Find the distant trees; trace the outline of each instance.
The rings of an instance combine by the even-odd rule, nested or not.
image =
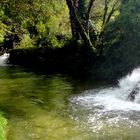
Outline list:
[[[5,37],[12,41],[13,40],[9,38],[9,36],[13,36],[15,34],[19,36],[21,40],[22,41],[17,43],[16,47],[21,47],[28,46],[26,47],[34,46],[45,47],[47,46],[60,47],[64,45],[66,39],[64,39],[70,37],[70,31],[68,14],[68,10],[66,5],[65,0],[58,0],[60,1],[52,0],[4,0],[0,0],[0,24],[3,23],[8,28],[9,32],[0,32],[0,41],[2,42],[5,35],[7,36]],[[20,45],[24,43],[22,42],[26,43],[24,45]],[[4,27],[3,30],[5,30]]]
[[[72,39],[76,42],[80,40],[86,46],[90,48],[96,48],[97,44],[103,40],[100,39],[104,31],[106,25],[118,14],[114,14],[118,8],[120,0],[56,0],[13,0],[0,0],[0,23],[2,30],[0,28],[0,42],[4,42],[4,36],[5,36],[11,40],[14,40],[9,37],[14,35],[18,36],[18,41],[16,41],[16,46],[20,47],[29,46],[39,46],[44,47],[49,46],[58,47],[62,47],[68,39]],[[25,45],[21,45],[24,41]],[[72,31],[72,37],[70,36]],[[68,20],[70,16],[70,21]]]

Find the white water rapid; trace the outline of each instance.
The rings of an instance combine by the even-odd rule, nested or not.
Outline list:
[[[78,121],[82,126],[87,126],[94,132],[98,133],[101,131],[105,134],[107,130],[106,129],[115,130],[117,133],[116,126],[118,129],[118,133],[120,133],[120,130],[136,127],[140,128],[140,90],[138,94],[137,94],[134,102],[131,102],[127,100],[128,96],[133,89],[134,89],[136,85],[140,87],[140,68],[137,68],[132,71],[132,73],[123,78],[118,81],[118,86],[98,89],[88,90],[84,92],[79,95],[75,96],[70,99],[71,105],[73,112],[73,116],[72,114],[71,118]]]
[[[9,53],[6,53],[0,56],[0,66],[6,66],[7,65],[7,61],[9,57]]]

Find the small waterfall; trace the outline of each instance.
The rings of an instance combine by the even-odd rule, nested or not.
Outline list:
[[[140,68],[136,68],[128,75],[124,77],[118,81],[118,85],[115,87],[111,87],[96,89],[87,90],[79,95],[73,96],[70,100],[73,112],[72,120],[73,119],[74,119],[78,121],[84,125],[88,125],[88,127],[92,129],[92,131],[98,132],[106,127],[112,127],[116,126],[120,127],[123,121],[123,125],[126,129],[129,127],[137,126],[140,127],[140,119],[139,121],[140,115],[140,90],[139,92],[136,96],[134,102],[128,101],[128,96],[133,89],[137,86],[140,87]],[[77,114],[82,111],[82,115],[79,117]]]
[[[7,64],[8,59],[10,54],[8,53],[6,53],[0,56],[0,66],[6,66]]]
[[[138,96],[137,94],[134,102],[127,101],[127,98],[130,93],[135,87],[137,84],[140,88],[140,68],[137,68],[133,70],[131,74],[130,74],[125,77],[124,77],[118,81],[118,86],[116,87],[112,87],[100,89],[90,90],[83,92],[81,96],[75,97],[71,100],[78,103],[84,106],[93,107],[97,106],[101,106],[105,109],[103,110],[139,110],[140,112],[140,90],[138,94]]]
[[[127,76],[122,78],[122,79],[119,80],[119,84],[118,84],[120,88],[125,89],[133,89],[140,81],[140,68],[137,68],[133,70],[131,74],[127,75]]]

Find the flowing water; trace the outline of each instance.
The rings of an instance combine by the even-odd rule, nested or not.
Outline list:
[[[93,132],[95,137],[94,139],[112,140],[139,140],[140,138],[140,91],[136,96],[134,102],[132,102],[128,101],[128,97],[130,93],[136,86],[140,88],[140,68],[137,68],[130,74],[118,81],[118,86],[114,87],[101,88],[90,90],[85,91],[79,95],[71,98],[71,106],[73,109],[73,114],[70,116],[77,121],[79,121],[79,123],[83,127],[89,128],[89,130]]]
[[[4,130],[5,132],[5,140],[140,140],[140,94],[137,94],[134,103],[127,100],[128,95],[132,91],[134,87],[140,83],[140,68],[135,69],[131,74],[121,79],[116,87],[98,86],[91,84],[94,88],[89,90],[85,90],[88,86],[79,81],[73,80],[65,76],[61,75],[46,75],[36,74],[32,72],[27,72],[27,71],[16,66],[8,66],[6,62],[10,54],[5,54],[2,56],[0,56],[0,111],[3,117],[7,120],[7,124]],[[0,135],[1,133],[1,128],[2,124],[0,118]],[[0,136],[1,140],[3,140]]]

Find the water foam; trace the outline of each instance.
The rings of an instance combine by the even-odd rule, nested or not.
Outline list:
[[[0,66],[6,66],[7,65],[7,61],[10,55],[9,53],[6,53],[0,56]]]
[[[133,125],[137,126],[136,125],[140,126],[139,117],[140,119],[140,92],[136,97],[135,102],[131,102],[127,100],[128,96],[133,89],[137,86],[139,86],[140,88],[140,68],[137,68],[132,71],[132,73],[124,77],[118,81],[118,85],[116,87],[112,87],[99,89],[88,90],[84,92],[80,95],[72,97],[71,99],[71,103],[74,109],[74,110],[75,117],[78,111],[81,110],[81,112],[85,112],[86,114],[84,119],[86,120],[85,123],[89,124],[92,130],[97,132],[101,129],[103,129],[105,124],[108,127],[112,125],[118,126],[118,128],[121,124],[121,122],[125,122],[126,128],[131,126]]]
[[[129,89],[134,88],[134,86],[140,82],[140,68],[138,68],[134,69],[131,73],[132,74],[128,74],[125,78],[124,76],[123,78],[119,80],[119,84],[118,84],[120,88],[127,89],[128,88]]]
[[[140,111],[140,94],[137,95],[136,98],[135,102],[131,102],[127,101],[127,98],[129,94],[134,88],[134,87],[140,83],[140,68],[137,68],[130,74],[123,78],[119,80],[118,86],[113,88],[112,87],[108,88],[106,88],[98,90],[91,90],[83,92],[81,96],[76,97],[72,98],[72,102],[77,102],[77,104],[79,104],[86,107],[86,106],[91,108],[92,107],[98,106],[102,106],[104,110],[109,110],[107,111],[114,110],[121,110],[125,111],[134,110]]]

